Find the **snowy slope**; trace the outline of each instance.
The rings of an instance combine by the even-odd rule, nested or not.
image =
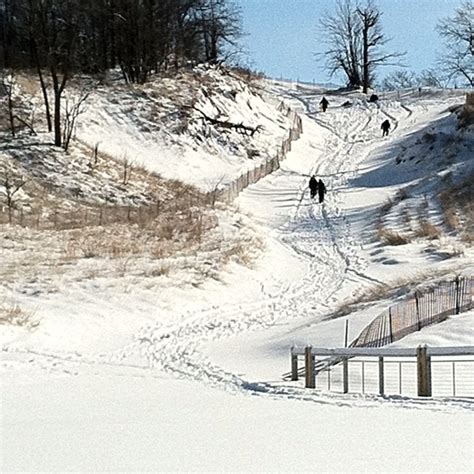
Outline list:
[[[27,294],[10,289],[21,306],[35,309],[42,323],[35,329],[0,327],[2,338],[3,423],[3,469],[31,471],[166,471],[288,471],[319,470],[333,472],[469,472],[473,462],[472,400],[440,399],[428,400],[331,395],[301,389],[283,382],[280,375],[288,370],[289,347],[293,344],[342,345],[344,321],[348,318],[351,339],[384,308],[416,284],[452,276],[458,272],[473,273],[472,247],[462,234],[446,225],[437,192],[447,172],[459,184],[472,170],[472,129],[459,130],[449,108],[463,101],[462,94],[388,97],[377,104],[368,104],[358,95],[328,94],[330,109],[324,114],[317,110],[322,91],[313,88],[291,89],[272,83],[268,90],[301,111],[304,133],[278,171],[243,191],[232,209],[223,209],[232,228],[247,228],[261,239],[261,254],[248,268],[230,260],[224,271],[196,286],[188,284],[186,272],[153,278],[127,271],[120,278],[102,274],[72,284],[56,281],[56,293]],[[474,344],[471,314],[408,337],[406,344]],[[128,115],[107,142],[120,148],[119,135],[130,133],[124,141],[145,156],[159,143],[144,134],[145,146],[139,146]],[[307,190],[308,176],[314,172],[325,181],[329,192],[322,206],[310,200]],[[416,211],[424,204],[424,215],[440,229],[437,239],[416,232],[419,220]],[[192,179],[183,170],[163,164],[163,174],[200,182],[198,169],[206,170],[208,160],[203,155]],[[406,245],[390,246],[380,238],[379,227],[405,235]],[[382,140],[379,126],[387,116],[393,122],[392,133]],[[340,318],[340,309],[352,303],[351,312]],[[107,116],[111,127],[116,110]],[[222,165],[228,173],[238,169]],[[160,167],[143,159],[143,165]],[[341,107],[349,99],[352,107]],[[436,138],[423,138],[428,132]]]
[[[210,68],[196,68],[191,72],[185,73],[178,79],[165,79],[143,86],[137,86],[133,89],[117,86],[112,95],[109,87],[99,87],[92,95],[89,106],[81,121],[77,134],[79,139],[92,146],[99,144],[100,149],[120,159],[129,161],[169,179],[179,179],[207,191],[218,183],[224,184],[275,155],[282,140],[287,137],[290,124],[289,120],[277,110],[278,102],[270,103],[262,97],[261,91],[237,77]],[[231,129],[223,129],[215,126],[205,119],[203,114],[211,118],[261,130],[252,137]]]

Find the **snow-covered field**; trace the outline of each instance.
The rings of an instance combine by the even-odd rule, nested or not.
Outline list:
[[[474,399],[387,397],[333,394],[302,389],[301,384],[282,381],[282,374],[289,370],[290,345],[342,346],[345,320],[349,319],[349,337],[353,340],[366,324],[410,286],[450,277],[458,273],[473,274],[473,252],[468,240],[444,225],[442,207],[435,194],[440,185],[459,186],[473,173],[474,130],[470,128],[459,130],[450,108],[464,102],[462,93],[425,92],[384,98],[379,104],[369,104],[357,95],[327,93],[330,105],[326,114],[319,111],[320,89],[292,88],[284,84],[268,83],[267,90],[302,114],[304,132],[278,171],[246,189],[231,208],[220,211],[234,227],[246,226],[262,240],[250,267],[230,260],[223,272],[197,286],[189,285],[184,273],[160,276],[147,285],[147,280],[124,271],[122,277],[90,274],[90,278],[54,280],[55,291],[28,292],[26,284],[8,286],[6,296],[34,313],[40,323],[36,328],[0,326],[2,346],[2,471],[58,472],[235,471],[413,472],[472,472]],[[142,165],[164,170],[164,176],[202,184],[209,163],[203,153],[181,155],[185,163],[193,160],[195,168],[161,164],[172,159],[173,145],[151,164],[144,158],[164,144],[124,138],[132,123],[111,124],[107,116],[109,154],[130,145]],[[414,334],[397,344],[474,345],[472,312]],[[267,134],[261,137],[263,149],[270,150],[284,135],[284,118],[265,117]],[[312,172],[325,181],[328,192],[323,206],[310,199],[306,185]],[[214,169],[215,177],[241,173],[242,163],[232,163],[227,153]],[[248,101],[236,112],[256,125],[260,113],[270,114],[265,104],[248,110]],[[405,236],[405,245],[387,245],[380,237],[380,229]],[[95,143],[101,123],[82,129],[82,140]],[[436,239],[418,230],[425,219],[438,230]],[[391,135],[382,139],[379,123],[388,117],[392,123]],[[377,301],[361,303],[374,288],[379,288]],[[351,305],[352,312],[338,318],[338,309]],[[87,265],[105,265],[102,260],[90,259]]]

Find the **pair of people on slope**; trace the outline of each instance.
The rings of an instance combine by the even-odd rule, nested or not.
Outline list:
[[[318,181],[314,175],[312,175],[309,181],[309,186],[311,198],[314,198],[318,193],[319,203],[323,203],[324,201],[324,197],[327,191],[324,183],[320,178]]]

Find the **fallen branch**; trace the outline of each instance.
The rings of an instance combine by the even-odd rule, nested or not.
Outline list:
[[[242,123],[234,123],[227,120],[221,120],[217,118],[213,118],[204,113],[203,111],[195,107],[191,107],[200,113],[204,118],[206,120],[212,124],[224,128],[231,129],[235,130],[240,133],[253,137],[256,132],[260,132],[263,128],[263,126],[259,125],[256,127],[247,126]]]
[[[17,115],[14,115],[13,118],[28,128],[33,135],[37,135],[37,133],[31,125]]]

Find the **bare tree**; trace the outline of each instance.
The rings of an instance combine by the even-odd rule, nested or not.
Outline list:
[[[424,69],[418,76],[418,80],[419,86],[424,87],[445,88],[447,85],[445,76],[435,69]]]
[[[66,96],[64,108],[64,114],[63,135],[62,146],[67,153],[70,142],[75,132],[78,117],[86,110],[86,102],[90,95],[91,91],[83,89],[80,92],[78,96],[73,98]]]
[[[14,104],[13,95],[15,83],[15,74],[13,71],[9,71],[3,70],[0,79],[1,79],[0,86],[2,90],[2,94],[6,97],[8,112],[9,122],[10,126],[10,130],[12,137],[15,137],[14,110]]]
[[[384,36],[381,23],[382,12],[372,0],[366,0],[363,4],[357,0],[338,0],[335,14],[331,15],[327,14],[320,23],[328,48],[324,54],[326,58],[326,65],[331,75],[339,71],[343,72],[347,78],[348,86],[363,86],[363,92],[367,93],[375,78],[375,68],[384,65],[393,65],[404,53],[384,51],[383,47],[388,41]]]
[[[207,182],[207,199],[212,208],[215,208],[216,203],[220,196],[222,191],[222,184],[227,176],[222,175],[211,180],[210,178]]]
[[[0,175],[0,182],[4,190],[5,198],[8,210],[9,223],[12,224],[12,217],[14,205],[14,198],[17,193],[26,183],[21,177],[15,177],[13,173],[9,168],[5,168]]]
[[[460,7],[455,10],[455,14],[451,17],[444,18],[438,24],[437,28],[440,35],[444,40],[445,46],[445,53],[439,58],[439,62],[442,68],[448,76],[450,80],[460,78],[472,88],[474,85],[474,2],[471,0],[465,0]]]
[[[349,86],[357,87],[361,85],[360,66],[361,47],[360,40],[360,25],[358,19],[355,15],[355,9],[353,0],[338,0],[336,6],[336,10],[334,14],[326,13],[319,22],[319,26],[324,39],[323,40],[327,47],[324,55],[326,62],[326,66],[331,76],[338,72],[342,71],[345,75]]]
[[[381,84],[381,88],[385,90],[394,90],[405,89],[409,88],[416,87],[418,83],[418,79],[413,71],[400,70],[396,70],[391,73],[384,78]]]
[[[238,38],[241,36],[240,11],[236,5],[228,0],[205,0],[197,10],[197,21],[201,28],[201,33],[203,41],[206,61],[210,63],[217,63],[221,57],[226,46],[236,47]]]
[[[389,53],[382,48],[388,41],[384,36],[381,24],[381,13],[379,9],[372,0],[368,0],[363,6],[359,6],[356,11],[360,21],[362,40],[362,82],[363,92],[367,93],[373,82],[375,68],[381,65],[393,65],[393,60],[397,60],[405,54],[397,52]]]

